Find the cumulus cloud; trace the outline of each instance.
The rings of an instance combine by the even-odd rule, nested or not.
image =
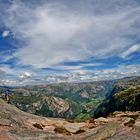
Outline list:
[[[9,30],[5,30],[4,32],[3,30],[2,37],[4,38],[8,37],[10,35],[10,31]]]
[[[115,79],[125,77],[131,76],[135,76],[139,75],[140,71],[140,65],[125,65],[121,66],[120,64],[120,66],[110,69],[108,69],[102,70],[103,74],[103,76],[107,77],[109,79],[113,79],[111,78]]]
[[[14,56],[18,58],[20,64],[26,65],[30,65],[36,68],[40,68],[53,67],[60,64],[64,62],[74,61],[85,60],[91,57],[101,58],[105,57],[109,57],[119,55],[128,48],[128,46],[136,41],[128,36],[138,36],[140,32],[139,28],[136,26],[139,21],[140,6],[136,2],[128,1],[122,2],[119,0],[114,2],[110,1],[106,2],[100,2],[98,3],[89,1],[86,3],[82,1],[81,4],[72,2],[72,3],[69,9],[65,2],[54,2],[40,4],[32,8],[28,5],[19,1],[15,3],[15,2],[10,6],[6,15],[5,25],[13,32],[17,38],[26,43],[22,47],[17,50]],[[73,6],[76,5],[76,7]]]
[[[21,68],[23,69],[15,67],[11,67],[7,64],[1,64],[0,67],[0,74],[4,76],[1,78],[6,79],[7,77],[9,78],[12,79],[10,78],[15,79],[24,79],[29,78],[35,75],[35,73],[31,70],[26,69],[28,68]],[[11,77],[8,77],[10,75]]]
[[[25,72],[19,75],[21,76],[18,76],[22,79],[31,78],[31,73],[27,72]]]
[[[74,70],[74,69],[70,72],[65,73],[59,72],[61,73],[56,73],[45,75],[44,74],[42,78],[38,73],[38,75],[34,75],[29,72],[26,72],[20,73],[18,78],[14,79],[6,79],[8,78],[3,79],[0,81],[0,85],[8,85],[12,86],[17,85],[23,85],[34,84],[32,85],[39,84],[53,83],[68,82],[83,82],[81,81],[87,82],[92,81],[109,80],[116,79],[131,76],[135,76],[139,75],[140,71],[140,65],[133,65],[121,66],[121,65],[119,66],[114,68],[101,70],[100,69],[96,70],[85,70],[81,69]]]
[[[25,83],[26,84],[31,82],[32,84],[32,76],[35,76],[35,73],[34,73],[30,70],[27,71],[27,69],[13,68],[12,69],[9,65],[5,64],[2,64],[4,65],[0,65],[1,69],[0,67],[0,85],[7,85],[12,86],[21,85]]]
[[[69,82],[90,81],[108,80],[116,79],[126,77],[132,76],[136,76],[139,75],[140,71],[140,66],[138,65],[129,65],[125,66],[119,66],[114,68],[101,70],[78,70],[74,71],[71,73],[64,73],[54,74],[46,76],[45,80],[43,81],[46,82],[50,83],[61,82]]]

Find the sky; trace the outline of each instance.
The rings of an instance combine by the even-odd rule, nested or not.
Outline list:
[[[113,79],[130,76],[140,75],[140,0],[38,0],[0,0],[0,76],[0,85],[15,85],[34,84],[60,82],[67,82],[92,81]]]

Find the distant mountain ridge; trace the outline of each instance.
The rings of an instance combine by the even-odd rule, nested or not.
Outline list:
[[[107,95],[112,89],[112,87],[113,81],[97,81],[99,82],[69,83],[62,83],[45,85],[17,87],[11,89],[12,93],[13,93],[10,99],[11,99],[11,103],[15,105],[22,110],[28,112],[39,115],[51,117],[59,117],[71,119],[75,118],[88,117],[91,110],[93,110],[101,101],[105,99]],[[3,92],[2,88],[1,87],[1,92]]]
[[[41,85],[17,87],[11,89],[12,93],[10,100],[12,104],[16,105],[19,108],[24,111],[43,116],[52,117],[58,117],[70,119],[82,120],[90,118],[90,117],[105,116],[117,110],[121,111],[125,111],[129,110],[131,111],[136,110],[140,110],[139,103],[139,93],[140,77],[136,76],[132,77],[127,77],[122,79],[106,81],[74,83],[62,83],[45,85]],[[126,98],[120,99],[121,95],[124,97],[126,94]],[[130,95],[130,92],[134,92],[133,96]],[[0,91],[3,92],[3,88],[1,86]]]

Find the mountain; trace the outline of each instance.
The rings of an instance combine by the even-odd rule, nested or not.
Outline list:
[[[52,117],[58,117],[70,119],[82,119],[89,118],[89,114],[91,110],[92,110],[101,103],[103,99],[105,99],[107,95],[112,89],[113,81],[98,81],[100,82],[95,82],[75,83],[63,83],[44,85],[28,86],[20,87],[16,87],[11,89],[10,102],[15,105],[22,110],[28,112],[38,115]],[[4,89],[1,88],[1,92],[4,93]],[[1,96],[3,95],[2,93]]]
[[[44,85],[28,86],[18,87],[14,87],[9,90],[11,91],[10,100],[11,104],[15,105],[22,110],[30,113],[42,116],[49,117],[62,118],[75,120],[79,121],[83,121],[92,117],[106,116],[111,113],[115,111],[136,111],[140,110],[140,77],[128,77],[121,79],[116,80],[92,82],[76,83],[61,83]],[[4,87],[0,88],[1,94],[8,88]],[[0,95],[3,96],[3,94]]]
[[[140,77],[129,77],[125,78],[112,81],[101,81],[97,82],[77,83],[64,83],[45,85],[34,86],[14,87],[11,88],[7,87],[0,87],[1,97],[4,98],[4,93],[8,91],[10,100],[9,104],[2,99],[0,99],[0,139],[5,140],[25,139],[32,140],[97,140],[139,140],[140,136],[140,81]],[[51,117],[58,117],[56,118],[49,118]]]
[[[135,111],[140,110],[140,77],[129,77],[127,78],[126,78],[119,80],[115,83],[114,87],[109,97],[106,98],[92,113],[91,112],[92,116],[97,117],[102,116],[106,116],[111,113],[115,111]]]

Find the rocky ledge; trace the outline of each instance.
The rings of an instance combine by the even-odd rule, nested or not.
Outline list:
[[[135,112],[115,112],[110,115],[106,118],[101,117],[96,119],[92,119],[85,122],[69,122],[63,119],[47,118],[34,115],[27,113],[24,112],[0,99],[0,140],[56,140],[90,140],[139,140],[140,136],[140,113],[139,111]]]

